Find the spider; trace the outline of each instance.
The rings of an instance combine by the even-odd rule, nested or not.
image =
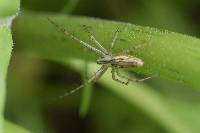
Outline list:
[[[110,66],[111,67],[111,71],[112,77],[113,80],[125,85],[128,85],[130,81],[139,82],[140,82],[148,79],[152,77],[148,77],[141,79],[133,79],[120,74],[119,71],[119,69],[124,68],[128,68],[132,67],[134,68],[139,67],[143,67],[144,65],[144,61],[141,59],[131,55],[127,54],[117,55],[113,55],[112,53],[112,49],[113,49],[118,36],[120,31],[121,30],[117,29],[113,38],[110,49],[109,51],[103,47],[91,32],[89,31],[87,26],[85,25],[83,25],[84,28],[92,41],[97,45],[98,49],[94,47],[80,39],[75,36],[67,31],[56,23],[52,19],[48,18],[48,21],[53,25],[66,36],[78,42],[85,47],[90,50],[94,52],[99,55],[100,55],[100,58],[96,60],[97,64],[102,65],[99,70],[98,70],[83,84],[74,89],[69,92],[66,93],[62,96],[60,97],[64,97],[73,93],[84,87],[87,84],[96,82],[107,70]],[[117,78],[116,75],[121,78],[124,79],[128,80],[127,81],[123,81]],[[127,53],[134,50],[126,50],[125,53]],[[136,47],[134,48],[140,48],[140,46]]]

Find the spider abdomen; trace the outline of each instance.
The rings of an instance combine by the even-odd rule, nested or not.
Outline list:
[[[144,62],[140,59],[136,57],[129,55],[119,55],[121,56],[117,56],[113,57],[110,63],[112,66],[120,68],[137,67],[142,67],[144,64]]]

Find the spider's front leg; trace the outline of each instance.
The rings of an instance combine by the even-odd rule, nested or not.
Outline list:
[[[70,95],[74,93],[82,88],[84,88],[87,84],[96,82],[106,71],[107,71],[108,67],[104,65],[102,67],[93,74],[91,78],[88,79],[85,83],[70,91],[59,97],[62,98],[66,96]]]
[[[116,68],[112,67],[111,74],[112,72],[112,79],[122,84],[128,85],[129,81],[129,79],[127,82],[123,81],[119,80],[121,79],[116,78],[116,75],[115,75],[117,71],[116,72]],[[118,74],[117,73],[117,75],[118,75]]]

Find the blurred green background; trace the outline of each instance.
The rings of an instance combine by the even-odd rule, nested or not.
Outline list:
[[[87,112],[79,116],[82,91],[76,93],[63,99],[57,97],[74,88],[83,82],[81,74],[73,69],[62,64],[43,59],[40,59],[26,53],[21,52],[18,48],[18,42],[14,39],[15,45],[13,51],[11,62],[8,73],[7,84],[7,96],[5,108],[5,118],[20,126],[25,128],[31,132],[42,133],[134,133],[156,133],[171,132],[170,126],[163,126],[160,122],[149,115],[148,108],[142,109],[127,102],[115,94],[107,90],[100,84],[95,84],[95,88],[92,92],[91,102]],[[129,22],[134,24],[159,28],[190,35],[200,37],[200,1],[198,0],[135,0],[59,0],[55,1],[51,0],[21,0],[21,11],[20,15],[27,11],[31,11],[66,14],[93,17],[117,21]],[[155,95],[159,95],[160,99],[165,99],[171,111],[177,119],[188,126],[191,132],[200,132],[199,126],[200,122],[199,111],[200,113],[200,92],[187,86],[175,82],[163,80],[157,78],[144,82],[148,85],[151,86]],[[171,123],[173,125],[177,123]]]

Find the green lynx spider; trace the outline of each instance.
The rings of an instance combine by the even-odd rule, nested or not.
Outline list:
[[[140,82],[148,79],[152,77],[149,77],[141,79],[132,79],[128,77],[124,76],[119,73],[118,69],[122,68],[137,67],[143,67],[144,63],[142,60],[136,57],[129,55],[125,54],[121,55],[116,55],[118,56],[113,55],[111,51],[114,47],[116,40],[120,31],[119,30],[118,28],[116,31],[113,40],[111,44],[111,47],[109,51],[104,48],[95,37],[87,28],[85,25],[84,28],[90,37],[91,40],[96,44],[99,49],[96,48],[81,40],[70,33],[49,18],[48,17],[49,22],[58,28],[64,35],[69,37],[74,40],[78,42],[90,50],[101,56],[100,58],[96,60],[97,64],[98,64],[102,65],[100,69],[95,72],[86,82],[86,83],[81,85],[78,87],[74,89],[69,92],[65,93],[62,97],[69,95],[77,91],[82,88],[87,84],[96,82],[107,70],[110,66],[111,67],[112,79],[122,84],[128,85],[129,81]],[[119,80],[121,79],[116,78],[116,73],[120,78],[128,80],[126,82],[124,81]],[[134,50],[131,49],[124,52],[127,53]],[[138,46],[134,48],[141,48],[139,44]]]

